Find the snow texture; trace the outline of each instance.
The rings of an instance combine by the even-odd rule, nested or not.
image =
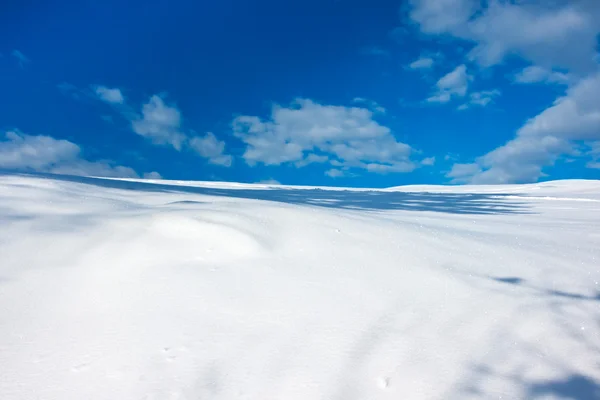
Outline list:
[[[247,399],[323,400],[386,399],[600,399],[600,181],[561,181],[527,185],[446,187],[413,186],[379,190],[357,190],[218,183],[128,180],[3,173],[0,180],[0,399],[120,400]]]

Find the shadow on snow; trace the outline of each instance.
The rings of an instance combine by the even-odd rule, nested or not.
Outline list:
[[[539,294],[546,296],[552,296],[566,298],[568,299],[579,300],[600,301],[600,291],[593,295],[586,295],[558,290],[541,288],[527,283],[524,279],[516,277],[489,277],[493,280],[502,283],[519,286],[533,290]]]
[[[137,182],[100,178],[45,174],[21,174],[21,175],[80,183],[115,189],[138,191],[221,196],[277,202],[291,204],[355,210],[396,210],[425,211],[458,214],[528,214],[525,203],[506,199],[504,194],[444,193],[384,191],[380,190],[360,190],[344,189],[338,190],[294,188],[214,188],[191,186],[183,186],[157,183]]]
[[[539,398],[551,395],[566,399],[585,400],[600,399],[600,384],[589,378],[583,375],[575,374],[564,378],[550,381],[538,382],[531,384],[528,389],[528,398]]]

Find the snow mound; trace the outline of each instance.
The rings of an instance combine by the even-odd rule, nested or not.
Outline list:
[[[528,185],[442,187],[428,186],[362,190],[198,182],[126,180],[56,176],[0,174],[0,398],[4,400],[41,399],[137,400],[142,399],[336,399],[487,399],[491,398],[600,399],[600,181],[562,181]]]

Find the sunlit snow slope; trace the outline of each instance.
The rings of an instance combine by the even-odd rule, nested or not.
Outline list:
[[[449,399],[600,399],[600,181],[563,181],[521,186],[409,187],[381,190],[342,190],[198,182],[136,181],[0,174],[0,400],[109,400],[254,399],[258,400]]]

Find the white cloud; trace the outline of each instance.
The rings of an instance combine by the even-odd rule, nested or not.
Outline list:
[[[596,68],[594,58],[596,54],[597,36],[600,31],[600,2],[593,0],[572,0],[538,1],[534,0],[514,2],[495,0],[483,2],[479,0],[411,0],[409,16],[420,28],[423,33],[438,35],[448,34],[456,38],[472,42],[474,46],[468,57],[482,66],[487,67],[501,63],[507,56],[517,55],[539,66],[567,68],[586,73]]]
[[[149,100],[142,108],[142,116],[137,118],[132,121],[132,128],[134,132],[149,139],[154,143],[160,145],[170,145],[177,150],[181,150],[184,141],[186,137],[180,130],[181,122],[181,116],[180,112],[176,107],[165,104],[163,98],[158,95],[153,95]]]
[[[28,64],[32,61],[20,51],[18,50],[13,50],[10,54],[16,59],[19,66],[19,67],[24,68],[26,64]]]
[[[326,175],[332,178],[336,178],[344,176],[344,172],[342,170],[333,168],[326,171],[325,174]]]
[[[282,184],[278,181],[274,179],[267,179],[256,182],[260,184],[276,185],[280,185]]]
[[[537,136],[550,135],[577,140],[587,140],[600,138],[600,72],[580,81],[568,90],[566,95],[557,99],[554,104],[535,117],[529,120],[519,131],[519,135]]]
[[[596,141],[600,139],[600,72],[578,82],[567,90],[566,95],[556,100],[553,105],[525,123],[517,132],[516,138],[481,157],[475,161],[480,170],[473,170],[472,174],[463,176],[458,179],[453,175],[446,175],[458,182],[483,183],[519,183],[536,181],[542,174],[543,167],[553,164],[561,155],[574,154],[575,142],[583,140]]]
[[[432,166],[435,164],[436,158],[434,157],[427,157],[420,161],[421,165],[426,166]]]
[[[231,166],[232,162],[232,156],[224,154],[225,144],[224,142],[217,139],[213,133],[209,132],[204,136],[202,137],[197,136],[190,139],[189,144],[190,148],[201,156],[208,159],[211,164],[226,166]]]
[[[499,90],[495,89],[491,90],[475,92],[469,94],[469,101],[463,104],[458,107],[459,110],[464,110],[469,108],[472,106],[477,106],[484,107],[491,103],[495,97],[499,96],[501,93]]]
[[[472,78],[467,73],[466,65],[463,64],[458,66],[452,71],[448,73],[438,80],[436,84],[437,89],[437,93],[427,99],[428,102],[439,102],[444,103],[450,101],[452,96],[464,97],[467,92],[469,82]]]
[[[295,164],[296,167],[300,168],[310,164],[317,163],[324,163],[328,161],[329,161],[329,157],[324,155],[319,155],[312,153],[307,155],[304,159],[297,162]]]
[[[361,166],[367,170],[367,171],[382,174],[392,173],[397,172],[404,173],[413,171],[416,167],[413,162],[408,161],[406,162],[397,162],[393,164],[369,163],[362,163]]]
[[[476,162],[480,169],[471,176],[465,176],[464,181],[475,184],[527,183],[537,181],[542,175],[543,167],[551,165],[556,161],[561,154],[570,153],[572,148],[567,141],[550,136],[543,137],[518,137],[477,159]]]
[[[590,149],[589,153],[600,157],[600,140],[596,141],[595,141],[589,144],[590,145]]]
[[[433,95],[426,99],[427,102],[432,103],[446,103],[450,101],[451,99],[451,94],[448,92],[443,92]]]
[[[243,157],[250,166],[259,163],[267,165],[279,165],[285,163],[299,163],[298,166],[304,166],[311,162],[322,161],[324,156],[330,157],[330,164],[353,168],[364,169],[375,172],[406,172],[417,167],[410,159],[411,147],[396,140],[390,129],[373,120],[373,112],[366,108],[322,105],[307,99],[297,99],[290,107],[274,106],[269,119],[265,121],[255,116],[241,116],[234,119],[232,125],[235,136],[241,139],[247,146]],[[319,151],[320,156],[310,156],[315,151]]]
[[[458,66],[452,71],[444,76],[438,81],[436,85],[440,90],[447,91],[452,94],[456,94],[463,97],[466,93],[469,79],[466,71],[466,67],[464,64]]]
[[[386,109],[376,102],[372,100],[360,97],[356,97],[353,99],[353,103],[362,104],[363,104],[368,108],[375,113],[384,114],[386,113]]]
[[[113,165],[109,162],[105,161],[91,162],[80,158],[69,163],[59,164],[53,167],[49,172],[59,174],[84,176],[107,177],[136,178],[140,177],[132,168],[118,165]]]
[[[65,140],[58,140],[48,136],[31,136],[22,134],[16,131],[9,131],[5,133],[5,141],[0,142],[0,165],[4,168],[30,168],[36,171],[41,171],[49,169],[65,160],[71,160],[75,159],[79,156],[80,148],[73,143]]]
[[[422,31],[431,34],[440,34],[457,31],[467,22],[470,17],[477,9],[477,2],[470,0],[410,0],[412,7],[410,14],[410,18],[419,24]]]
[[[64,95],[69,96],[76,100],[80,100],[81,93],[79,89],[75,86],[71,84],[66,82],[62,82],[62,83],[57,84],[57,87],[60,92]]]
[[[447,176],[458,182],[486,183],[529,182],[539,179],[543,174],[544,167],[552,165],[564,155],[576,155],[577,141],[600,139],[600,81],[597,46],[600,29],[600,2],[593,0],[556,0],[550,1],[534,0],[512,1],[490,0],[411,0],[409,15],[425,34],[449,36],[474,45],[466,57],[485,68],[502,63],[507,57],[516,56],[532,63],[514,76],[515,83],[533,83],[540,82],[568,85],[567,93],[559,98],[548,108],[527,122],[518,130],[515,138],[494,150],[476,159],[474,164],[457,164]],[[495,96],[473,93],[461,109],[475,105],[486,106]],[[434,96],[433,100],[448,100],[442,91]]]
[[[162,178],[162,177],[158,172],[154,171],[152,172],[143,174],[143,178],[146,179],[161,180]]]
[[[448,177],[453,179],[452,182],[455,183],[462,183],[469,182],[472,177],[477,174],[481,172],[481,168],[478,164],[472,163],[468,164],[462,163],[455,163],[452,168],[446,175]]]
[[[124,97],[120,89],[116,88],[107,88],[109,87],[99,85],[93,88],[97,96],[103,101],[108,103],[119,104],[124,104]]]
[[[371,47],[363,49],[363,53],[369,55],[379,56],[383,56],[387,57],[390,56],[390,52],[388,50],[378,47],[374,46],[376,47]]]
[[[600,169],[600,161],[591,161],[586,164],[587,169],[588,168],[593,169]]]
[[[137,173],[131,168],[117,165],[109,161],[103,160],[94,162],[83,159],[81,155],[81,150],[79,146],[69,141],[41,135],[37,136],[27,135],[17,131],[7,131],[4,136],[4,140],[0,142],[0,167],[3,168],[62,174],[111,177],[138,177]]]
[[[225,146],[224,142],[218,140],[213,133],[208,133],[202,137],[191,137],[191,132],[182,127],[182,114],[175,104],[167,104],[162,95],[154,95],[141,107],[141,114],[126,102],[121,90],[117,88],[109,88],[103,85],[93,86],[89,89],[82,90],[69,83],[62,83],[57,86],[60,91],[77,99],[82,95],[106,102],[111,105],[114,111],[119,114],[131,124],[131,128],[135,133],[148,139],[155,145],[169,145],[179,151],[183,149],[191,150],[205,158],[211,163],[217,165],[228,166],[232,165],[232,156],[224,153]],[[112,115],[104,115],[100,117],[106,122],[113,123]]]
[[[412,69],[428,69],[432,67],[434,63],[434,62],[433,58],[424,56],[421,56],[420,58],[416,60],[409,64],[409,68]]]
[[[584,152],[586,156],[591,157],[591,160],[587,162],[586,167],[594,169],[600,169],[600,140],[598,140],[590,143],[586,143],[589,147],[588,151]]]
[[[546,83],[564,84],[568,84],[570,79],[568,74],[563,73],[550,70],[542,67],[536,66],[529,66],[515,74],[514,78],[514,82],[524,84],[545,82]]]

